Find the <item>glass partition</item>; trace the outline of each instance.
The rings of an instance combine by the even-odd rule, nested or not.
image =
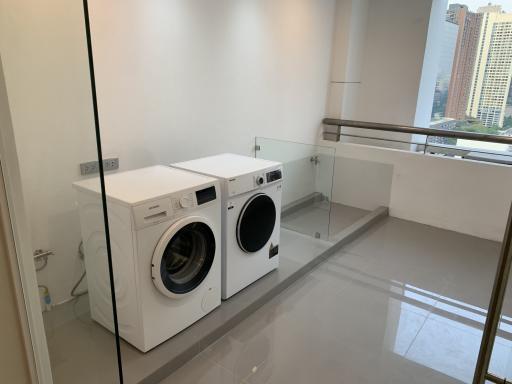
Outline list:
[[[335,148],[319,146],[258,137],[256,141],[256,157],[268,160],[283,162],[284,181],[283,185],[282,218],[281,224],[285,228],[317,238],[328,240],[330,237],[332,201],[333,176],[335,160]]]
[[[53,24],[55,16],[47,5],[30,5],[21,2],[5,7],[0,3],[0,36],[18,36],[16,45],[1,39],[2,59],[0,66],[0,112],[1,117],[0,154],[9,203],[10,219],[15,232],[16,251],[22,279],[35,357],[38,382],[45,384],[100,384],[120,382],[112,289],[105,221],[99,174],[99,159],[91,98],[91,90],[81,2],[68,2],[61,11],[76,18],[76,22],[68,24],[69,32],[48,34],[45,25]],[[59,66],[49,57],[59,56]],[[69,41],[61,41],[64,34]],[[44,54],[37,48],[44,46]]]

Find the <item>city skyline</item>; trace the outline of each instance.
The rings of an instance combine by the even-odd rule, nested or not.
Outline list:
[[[486,6],[490,2],[495,5],[502,5],[503,10],[506,12],[512,12],[512,0],[491,1],[479,0],[459,0],[461,1],[453,0],[449,0],[447,5],[454,4],[463,4],[467,5],[470,11],[475,12],[477,11],[478,7],[482,6]]]
[[[433,121],[437,121],[441,118],[451,119],[459,127],[466,126],[470,129],[488,130],[495,132],[511,127],[510,111],[507,107],[512,76],[512,12],[506,12],[501,4],[474,0],[472,1],[450,1],[446,14],[443,37],[439,42],[441,51],[432,112]],[[479,121],[480,128],[475,128],[475,121]],[[470,7],[476,8],[476,12],[472,12]]]

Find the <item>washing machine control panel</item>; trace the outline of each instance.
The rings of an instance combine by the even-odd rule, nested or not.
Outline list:
[[[212,186],[207,188],[184,194],[178,199],[172,199],[174,209],[187,208],[193,208],[204,205],[217,199],[217,194],[215,186]]]
[[[181,194],[176,194],[162,199],[156,200],[143,204],[137,206],[133,208],[135,223],[138,229],[169,220],[175,217],[181,211],[196,208],[217,200],[217,189],[215,184],[206,188],[198,190],[190,190]]]

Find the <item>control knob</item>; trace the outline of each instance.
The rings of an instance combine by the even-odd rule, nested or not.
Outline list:
[[[185,195],[180,198],[180,206],[183,208],[191,208],[193,205],[193,197],[190,193],[189,195]]]
[[[262,185],[264,182],[264,178],[262,176],[258,176],[256,179],[256,184],[258,185]]]

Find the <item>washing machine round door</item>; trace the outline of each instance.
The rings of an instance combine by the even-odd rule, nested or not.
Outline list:
[[[250,198],[245,204],[240,214],[237,225],[237,240],[239,245],[242,250],[248,253],[257,252],[265,246],[273,233],[276,221],[276,208],[273,200],[267,195],[263,193],[258,193]]]
[[[174,223],[164,234],[157,245],[153,255],[152,266],[152,278],[155,285],[160,292],[169,297],[178,298],[196,289],[208,275],[214,260],[216,249],[215,236],[208,221],[200,217],[188,217]]]

